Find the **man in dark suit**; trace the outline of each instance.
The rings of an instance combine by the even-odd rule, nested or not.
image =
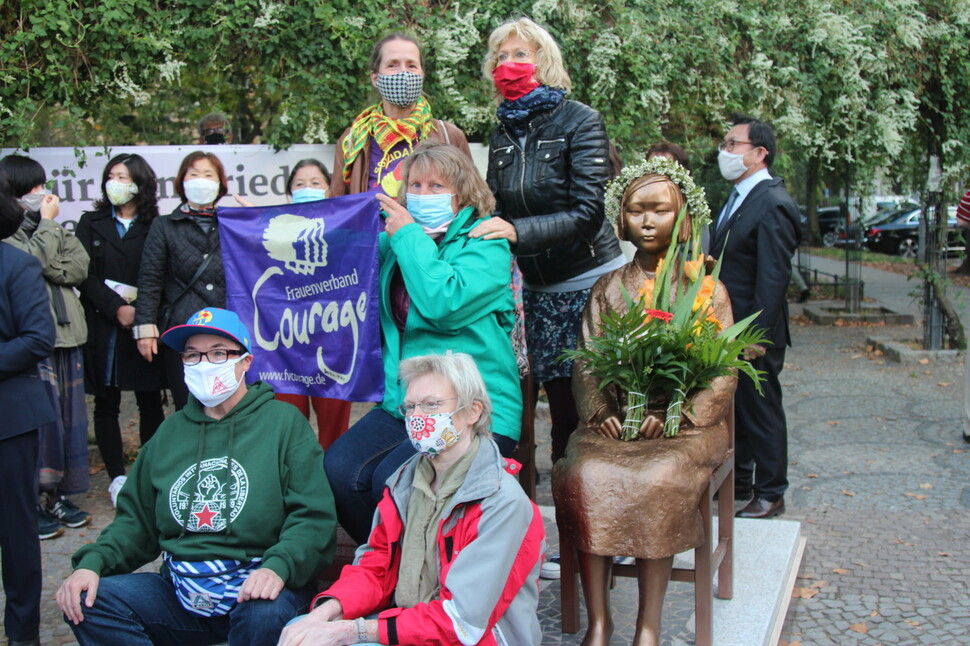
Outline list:
[[[739,500],[752,499],[736,516],[748,518],[768,518],[784,512],[784,494],[787,488],[787,427],[779,378],[784,362],[786,346],[790,344],[786,292],[791,272],[791,259],[799,240],[799,218],[797,206],[785,189],[782,179],[772,177],[769,170],[776,153],[775,135],[770,125],[745,115],[734,114],[733,124],[720,145],[719,166],[723,176],[736,186],[710,228],[710,255],[723,260],[719,279],[727,286],[736,321],[758,311],[755,325],[764,329],[771,345],[750,347],[745,353],[754,367],[765,372],[764,396],[758,393],[753,382],[742,374],[739,380],[735,403],[736,449],[736,493]]]
[[[37,493],[35,480],[39,446],[37,428],[54,421],[55,413],[38,374],[37,363],[51,354],[54,345],[55,329],[40,264],[34,257],[1,241],[17,231],[23,218],[23,211],[10,195],[6,176],[0,173],[0,409],[3,413],[0,429],[0,554],[2,558],[3,587],[6,597],[4,628],[10,646],[28,646],[38,644],[42,579],[41,556],[37,527]]]

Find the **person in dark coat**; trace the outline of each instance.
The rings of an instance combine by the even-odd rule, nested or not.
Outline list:
[[[181,410],[187,402],[188,392],[183,380],[181,360],[177,352],[166,347],[159,349],[158,343],[159,329],[167,329],[183,323],[195,312],[208,307],[224,308],[226,303],[226,285],[219,236],[216,203],[229,192],[224,168],[217,156],[211,153],[196,151],[186,156],[181,163],[175,182],[175,188],[182,202],[171,214],[157,218],[152,224],[144,248],[137,286],[139,301],[132,330],[141,355],[150,362],[161,359],[168,386],[172,394],[176,410]]]
[[[758,312],[754,325],[763,329],[771,345],[754,345],[745,352],[754,368],[765,373],[762,397],[751,378],[740,374],[735,399],[736,451],[735,489],[737,500],[751,500],[737,515],[744,518],[769,518],[785,512],[784,494],[788,486],[787,426],[779,377],[784,364],[786,346],[791,344],[786,293],[791,273],[791,259],[800,239],[799,210],[780,179],[769,172],[776,153],[776,142],[772,125],[742,114],[735,114],[732,125],[720,146],[718,161],[722,176],[734,185],[734,189],[710,229],[710,255],[723,261],[719,278],[728,290],[735,319],[739,320]]]
[[[0,537],[0,551],[3,586],[6,599],[4,619],[4,633],[12,646],[39,645],[40,601],[42,583],[41,554],[38,536],[35,481],[39,450],[38,427],[54,422],[56,415],[39,376],[37,364],[51,355],[54,347],[55,329],[40,262],[29,254],[1,241],[19,230],[25,212],[12,199],[7,178],[0,172],[0,410],[4,411],[0,430]]]
[[[159,363],[149,363],[140,355],[131,331],[137,305],[137,282],[142,253],[151,223],[158,214],[156,175],[140,155],[122,154],[110,160],[104,169],[101,186],[102,196],[94,205],[94,210],[83,214],[75,232],[90,257],[88,277],[79,287],[88,327],[88,340],[84,348],[86,393],[94,395],[94,427],[97,443],[110,479],[109,492],[113,505],[126,479],[122,440],[119,422],[121,391],[134,391],[139,411],[141,444],[147,443],[164,418],[161,400],[162,371]]]

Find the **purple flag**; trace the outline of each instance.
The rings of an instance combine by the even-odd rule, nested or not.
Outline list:
[[[311,202],[275,206],[219,209],[219,230],[227,284],[227,307],[237,313],[252,331],[254,360],[249,379],[270,382],[278,392],[312,395],[352,401],[381,401],[384,381],[379,318],[378,262],[378,236],[383,227],[379,214],[379,206],[373,194],[359,194]]]

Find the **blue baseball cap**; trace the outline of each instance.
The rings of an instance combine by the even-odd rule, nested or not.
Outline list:
[[[199,334],[210,334],[224,337],[239,343],[247,352],[251,353],[250,337],[249,332],[236,313],[229,310],[218,308],[205,308],[193,314],[189,319],[186,324],[173,327],[162,334],[161,341],[177,351],[182,351],[189,337]]]

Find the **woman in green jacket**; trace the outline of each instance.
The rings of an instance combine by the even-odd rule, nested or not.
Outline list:
[[[519,438],[522,406],[517,367],[510,337],[513,324],[513,299],[510,287],[511,256],[508,241],[469,238],[468,233],[480,220],[489,218],[495,201],[471,160],[453,145],[426,142],[417,147],[404,163],[402,188],[397,200],[378,194],[386,227],[380,239],[380,305],[385,381],[384,400],[347,431],[326,453],[325,468],[337,502],[338,520],[359,544],[367,540],[374,511],[384,489],[385,480],[414,453],[400,410],[404,393],[398,378],[398,362],[409,357],[453,351],[471,354],[481,371],[494,404],[492,432],[502,454],[508,458],[515,449]],[[425,412],[430,412],[436,402],[424,402]]]

